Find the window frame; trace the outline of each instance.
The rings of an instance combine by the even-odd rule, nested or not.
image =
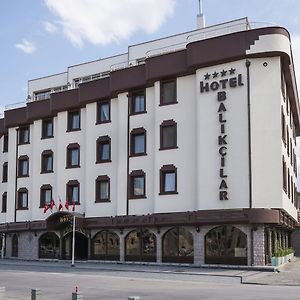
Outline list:
[[[30,126],[28,125],[24,126],[19,127],[18,140],[18,145],[23,145],[30,144]],[[24,131],[27,130],[28,130],[28,141],[24,141]]]
[[[140,128],[136,128],[131,131],[130,134],[130,157],[141,156],[147,155],[147,132],[145,128],[141,127]],[[135,153],[135,137],[142,135],[144,136],[144,150],[143,152]]]
[[[177,180],[178,182],[177,175],[177,168],[172,164],[168,165],[163,165],[160,169],[160,190],[159,195],[165,195],[174,194],[178,194],[178,185]],[[166,174],[172,174],[170,173],[175,174],[175,180],[174,184],[175,186],[175,190],[173,191],[165,191],[165,184]]]
[[[100,175],[102,176],[98,176],[95,182],[95,203],[104,203],[111,202],[110,195],[110,178],[106,175]],[[101,187],[101,183],[108,183],[108,198],[101,198],[101,193],[100,189]]]
[[[69,205],[73,205],[73,201],[70,201],[71,197],[69,196],[73,194],[72,190],[74,187],[78,187],[78,201],[74,203],[76,205],[80,205],[80,184],[78,180],[70,180],[66,185],[66,198],[68,202]]]
[[[161,151],[164,150],[177,149],[178,147],[178,140],[177,136],[178,134],[177,127],[177,123],[172,119],[170,120],[164,120],[160,125],[160,146],[159,150]],[[174,145],[166,147],[164,147],[164,129],[168,128],[170,127],[174,128],[175,132],[175,141]]]
[[[143,114],[147,113],[146,106],[146,91],[145,89],[141,89],[141,90],[134,91],[129,94],[130,100],[130,115],[136,115]],[[136,112],[135,109],[135,97],[142,95],[144,96],[144,109],[145,110]]]
[[[66,169],[79,168],[80,168],[80,145],[77,143],[71,143],[73,144],[69,144],[66,149]],[[76,165],[72,165],[72,151],[75,151],[73,150],[78,150],[78,164]]]
[[[53,138],[54,136],[54,122],[53,118],[46,118],[48,119],[43,119],[42,122],[42,126],[41,139],[46,139]],[[50,122],[51,122],[52,126],[52,134],[48,136],[48,129],[47,127]]]
[[[41,154],[41,172],[39,173],[43,174],[47,173],[51,173],[55,172],[53,170],[54,159],[53,155],[53,151],[49,149],[50,150],[44,150]],[[45,166],[47,166],[47,164],[45,160],[48,159],[46,158],[51,156],[52,157],[51,170],[46,170]]]
[[[146,193],[146,175],[144,171],[140,169],[141,170],[134,170],[130,173],[129,178],[129,199],[143,199],[147,198]],[[137,178],[143,178],[144,182],[144,186],[143,193],[142,195],[135,195],[134,192],[134,179]]]
[[[107,135],[105,136],[101,136],[97,139],[96,144],[96,163],[104,163],[111,162],[111,138]],[[105,144],[109,144],[109,158],[107,159],[102,159],[102,150],[103,152],[102,146]]]
[[[23,155],[18,158],[18,175],[17,173],[18,178],[27,177],[29,177],[29,157],[27,155]],[[23,167],[21,167],[21,164],[25,162],[26,160],[27,162],[27,169],[25,174],[21,173],[21,169],[23,172]]]
[[[4,162],[2,166],[2,183],[7,183],[8,181],[8,162]]]
[[[67,132],[80,131],[81,129],[81,110],[79,109],[74,110],[68,111],[67,129]],[[79,127],[77,128],[73,128],[72,123],[73,123],[73,119],[74,115],[77,115],[78,113],[79,119]]]
[[[176,104],[178,103],[177,98],[177,78],[169,78],[171,79],[167,79],[160,81],[160,101],[159,106],[171,105]],[[165,83],[166,84],[170,83],[173,82],[174,84],[174,94],[175,98],[172,102],[168,102],[166,103],[164,99],[164,95],[163,91]]]
[[[45,184],[41,186],[40,191],[40,208],[44,208],[46,203],[45,200],[46,200],[46,191],[49,191],[50,189],[51,195],[50,203],[47,203],[48,205],[50,204],[52,199],[53,199],[53,190],[51,185],[49,184]]]
[[[97,105],[96,110],[96,125],[101,124],[110,123],[111,121],[111,99],[107,100],[104,100],[98,101],[96,105]],[[106,105],[108,104],[109,110],[109,115],[108,120],[101,120],[101,113],[100,115],[101,110],[101,106]]]
[[[22,187],[24,188],[19,188],[18,191],[18,203],[17,210],[28,210],[28,192],[27,188]],[[24,206],[20,206],[21,198],[20,200],[22,194],[26,194],[27,199],[26,200],[27,204],[26,202],[27,206],[26,207]]]
[[[1,213],[6,213],[7,211],[7,192],[4,192],[2,195],[2,202]]]
[[[3,153],[7,153],[8,152],[8,148],[9,138],[8,133],[7,133],[3,135],[3,147],[2,151]]]

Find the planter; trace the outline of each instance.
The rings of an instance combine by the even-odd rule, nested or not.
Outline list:
[[[279,266],[285,263],[292,261],[294,257],[294,253],[292,253],[285,256],[281,257],[272,257],[271,260],[271,265],[274,266]]]
[[[280,261],[280,257],[273,257],[272,256],[271,261],[272,266],[279,266],[281,264]]]

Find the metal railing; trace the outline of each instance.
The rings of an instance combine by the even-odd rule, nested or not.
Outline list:
[[[114,71],[119,70],[136,66],[140,65],[145,64],[145,58],[139,58],[141,59],[136,59],[122,62],[120,63],[114,64],[110,66],[110,71]]]
[[[11,110],[19,108],[26,107],[27,101],[22,101],[24,102],[13,103],[15,104],[10,104],[5,106],[5,111],[7,110]]]

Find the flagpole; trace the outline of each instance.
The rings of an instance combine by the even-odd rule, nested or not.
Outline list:
[[[75,212],[73,212],[73,223],[72,238],[73,236],[72,241],[72,260],[71,267],[74,267],[75,265],[75,221],[76,223],[75,218]]]
[[[4,250],[5,244],[5,235],[3,232],[2,237],[2,244],[1,255],[1,259],[4,259],[4,254],[5,248]]]

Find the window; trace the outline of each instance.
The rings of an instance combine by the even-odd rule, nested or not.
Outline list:
[[[25,127],[20,127],[19,132],[19,142],[20,146],[22,144],[28,144],[30,142],[29,133],[29,126],[23,126]]]
[[[131,156],[147,155],[146,154],[146,130],[143,128],[135,128],[137,129],[133,129],[130,134],[131,136],[130,141],[131,139],[131,143],[130,152]]]
[[[96,198],[95,202],[110,202],[110,179],[109,177],[105,175],[106,176],[99,176],[96,180]]]
[[[53,152],[50,150],[46,150],[42,152],[41,159],[41,173],[48,173],[53,172]]]
[[[138,114],[145,113],[146,111],[146,105],[145,92],[144,90],[142,91],[133,92],[131,96],[131,101],[130,105],[131,109],[131,114]]]
[[[24,209],[28,209],[28,190],[25,188],[20,188],[18,191],[18,209],[20,210]]]
[[[160,195],[169,194],[177,194],[177,168],[173,165],[164,165],[160,170]]]
[[[75,143],[73,144],[69,144],[67,148],[67,164],[66,168],[73,168],[80,167],[80,148],[79,144]]]
[[[53,118],[49,119],[42,120],[42,139],[51,138],[53,137]]]
[[[45,206],[45,204],[50,205],[52,198],[52,186],[48,184],[47,185],[43,185],[40,190],[40,208],[46,207]]]
[[[97,124],[106,123],[111,121],[110,118],[110,101],[102,101],[97,103]]]
[[[283,189],[286,193],[287,191],[287,182],[286,167],[286,163],[284,159],[284,157],[282,157],[282,168],[283,184]]]
[[[77,111],[72,111],[68,112],[68,131],[73,131],[80,130],[80,110],[75,110]]]
[[[289,140],[289,131],[288,126],[286,126],[286,131],[287,133],[286,138],[286,142],[285,140],[287,147],[287,151],[288,157],[290,155]]]
[[[25,177],[29,176],[29,160],[28,156],[20,156],[18,162],[18,177]]]
[[[160,126],[160,150],[172,149],[177,148],[177,123],[173,120],[166,120],[168,121],[163,121],[161,125]]]
[[[97,147],[96,152],[96,162],[98,163],[111,162],[111,140],[109,136],[102,136],[97,139],[97,144],[96,142]]]
[[[173,104],[177,103],[176,83],[176,82],[175,78],[174,80],[170,80],[162,81],[160,87],[160,105],[166,105]]]
[[[3,183],[8,181],[8,164],[6,161],[3,165],[2,180]]]
[[[3,153],[9,152],[8,151],[8,134],[5,134],[3,137]]]
[[[79,204],[80,198],[79,182],[76,180],[72,180],[67,183],[67,195],[66,199],[67,199],[69,204],[74,204],[72,203]]]
[[[129,198],[133,199],[136,198],[146,198],[145,191],[145,173],[141,170],[134,170],[136,171],[132,171],[130,175],[130,193]]]
[[[2,198],[2,211],[0,212],[5,213],[6,213],[7,209],[7,193],[5,193],[7,192],[3,193]]]
[[[282,135],[282,139],[284,143],[285,145],[286,143],[286,136],[285,125],[286,121],[285,123],[285,117],[283,112],[283,108],[281,111],[281,125]]]
[[[46,91],[36,92],[34,94],[36,102],[37,101],[43,100],[50,99],[50,96],[51,90],[44,90]]]

